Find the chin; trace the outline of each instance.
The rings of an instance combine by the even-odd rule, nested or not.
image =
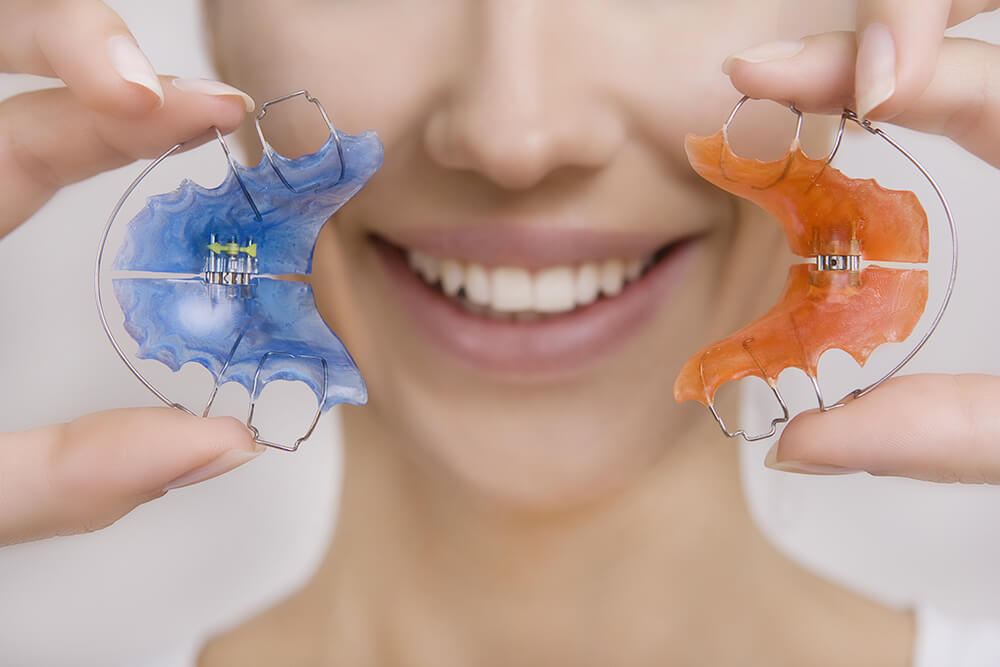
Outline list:
[[[361,432],[374,435],[444,484],[456,484],[484,502],[510,510],[551,511],[571,509],[613,492],[649,469],[686,427],[672,396],[672,384],[688,350],[695,349],[712,316],[704,293],[717,253],[702,235],[629,234],[598,232],[540,232],[535,227],[503,236],[491,231],[439,230],[419,234],[324,231],[313,277],[320,310],[352,351],[368,382],[370,404],[348,412],[344,424],[365,424]]]
[[[409,380],[401,373],[392,375],[392,387],[375,386],[369,413],[353,413],[352,419],[378,420],[378,429],[399,454],[444,487],[458,488],[479,502],[504,511],[544,512],[569,510],[613,493],[650,468],[672,443],[668,435],[679,411],[662,401],[672,376],[646,387],[623,387],[619,378],[578,384],[538,386],[530,390],[485,385],[482,381],[454,381],[441,385],[422,377]],[[642,391],[644,398],[621,400],[631,391]]]

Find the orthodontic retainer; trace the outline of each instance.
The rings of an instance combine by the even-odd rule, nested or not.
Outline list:
[[[813,160],[800,151],[799,140],[803,119],[795,105],[787,105],[797,117],[796,134],[785,158],[772,162],[737,157],[728,146],[728,129],[743,104],[752,98],[742,97],[719,132],[710,137],[686,137],[687,156],[696,172],[714,185],[761,206],[783,225],[793,253],[813,259],[813,263],[792,265],[781,299],[766,315],[690,357],[676,380],[674,392],[676,401],[695,400],[707,406],[725,436],[754,441],[774,436],[778,425],[789,421],[789,409],[777,388],[777,376],[788,366],[802,369],[810,379],[821,411],[831,411],[871,392],[902,369],[930,338],[943,316],[953,292],[958,266],[957,230],[951,210],[937,183],[916,159],[879,128],[847,109],[843,110],[834,147],[825,159]],[[927,300],[927,271],[862,265],[862,260],[928,262],[927,217],[913,192],[885,190],[872,179],[852,179],[830,166],[841,145],[848,120],[888,143],[920,171],[936,193],[947,219],[951,241],[951,263],[946,292],[929,327],[911,350],[889,372],[865,387],[855,389],[833,404],[826,403],[818,385],[817,368],[821,354],[830,348],[844,349],[862,366],[879,344],[906,340],[921,317]],[[714,395],[720,385],[752,375],[765,380],[779,404],[783,415],[772,420],[769,432],[752,435],[741,429],[731,432],[715,408]]]
[[[264,158],[252,169],[236,164],[221,133],[213,128],[229,165],[228,177],[217,187],[209,189],[185,179],[174,191],[151,197],[130,223],[112,267],[114,292],[124,314],[124,328],[139,346],[137,357],[157,360],[175,372],[188,362],[200,363],[216,381],[201,416],[208,416],[221,384],[239,382],[250,394],[246,424],[257,443],[292,452],[312,434],[322,413],[338,403],[361,405],[367,402],[367,387],[353,359],[317,311],[311,287],[304,282],[278,278],[310,274],[314,249],[322,225],[365,185],[382,163],[383,148],[375,132],[345,135],[334,127],[321,103],[304,89],[262,104],[254,120]],[[306,433],[289,445],[263,439],[253,421],[256,403],[265,385],[275,380],[300,381],[307,385],[317,397],[317,412]],[[266,139],[260,123],[271,106],[300,96],[317,107],[331,134],[319,151],[292,159],[277,154]],[[95,292],[100,320],[117,354],[137,379],[164,403],[193,415],[200,414],[166,397],[132,363],[113,334],[104,311],[102,295],[102,262],[109,234],[126,200],[155,167],[185,146],[186,141],[172,147],[150,163],[128,187],[112,211],[100,241],[95,270]]]

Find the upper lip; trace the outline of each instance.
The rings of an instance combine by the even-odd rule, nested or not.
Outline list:
[[[661,248],[691,236],[670,230],[654,231],[635,231],[527,226],[463,226],[457,227],[409,228],[390,231],[379,230],[376,234],[391,244],[422,252],[440,259],[455,259],[482,264],[487,267],[516,266],[531,270],[560,265],[574,265],[613,258],[645,258]]]

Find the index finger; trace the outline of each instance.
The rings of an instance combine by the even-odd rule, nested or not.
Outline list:
[[[936,482],[1000,483],[1000,412],[995,408],[1000,400],[1000,378],[987,375],[966,375],[923,374],[893,378],[873,392],[830,412],[811,411],[798,416],[789,423],[777,444],[769,454],[768,466],[791,472],[822,473],[865,471],[875,475],[903,476]]]
[[[135,115],[163,105],[163,91],[154,69],[140,49],[124,21],[100,0],[10,0],[0,3],[0,71],[60,77],[84,105],[99,112],[117,115]]]

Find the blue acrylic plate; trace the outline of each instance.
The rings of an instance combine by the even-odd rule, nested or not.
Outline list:
[[[202,271],[209,236],[214,233],[223,239],[252,237],[259,245],[258,263],[260,274],[310,274],[314,246],[320,230],[329,217],[362,188],[381,165],[383,152],[381,142],[373,131],[354,136],[341,134],[340,139],[344,160],[342,177],[336,141],[332,135],[318,152],[293,159],[275,155],[277,165],[302,193],[293,192],[281,180],[274,168],[265,160],[251,169],[237,164],[219,187],[208,189],[186,179],[172,192],[150,197],[146,205],[129,223],[126,238],[114,262],[114,269],[194,274]],[[258,221],[236,177],[237,172],[263,218]]]
[[[374,131],[356,135],[332,134],[318,152],[292,159],[273,153],[252,169],[234,163],[223,184],[210,189],[186,179],[174,191],[150,197],[129,224],[112,267],[131,274],[114,279],[114,292],[125,317],[125,329],[139,346],[138,357],[157,360],[176,372],[189,361],[205,367],[220,385],[235,381],[247,389],[255,400],[269,381],[287,380],[304,382],[315,394],[322,412],[339,403],[363,404],[368,400],[364,380],[347,350],[318,314],[310,285],[269,276],[310,273],[318,232],[330,217],[366,184],[382,163],[383,147]],[[223,262],[238,256],[253,273],[243,275],[244,284],[216,284],[209,280],[205,261],[214,254]],[[160,274],[144,276],[136,271]]]
[[[138,356],[144,359],[155,359],[177,372],[184,363],[195,362],[205,367],[220,383],[237,382],[251,392],[254,385],[254,377],[265,353],[281,354],[262,366],[255,399],[265,384],[274,380],[302,381],[312,389],[323,410],[343,402],[360,405],[368,400],[365,384],[351,356],[336,335],[328,328],[316,309],[311,288],[308,284],[263,278],[247,288],[245,295],[229,287],[208,284],[201,278],[179,279],[128,279],[114,279],[114,292],[126,315],[125,328],[139,345]],[[327,360],[328,381],[324,382],[323,366],[308,357],[318,357]]]

